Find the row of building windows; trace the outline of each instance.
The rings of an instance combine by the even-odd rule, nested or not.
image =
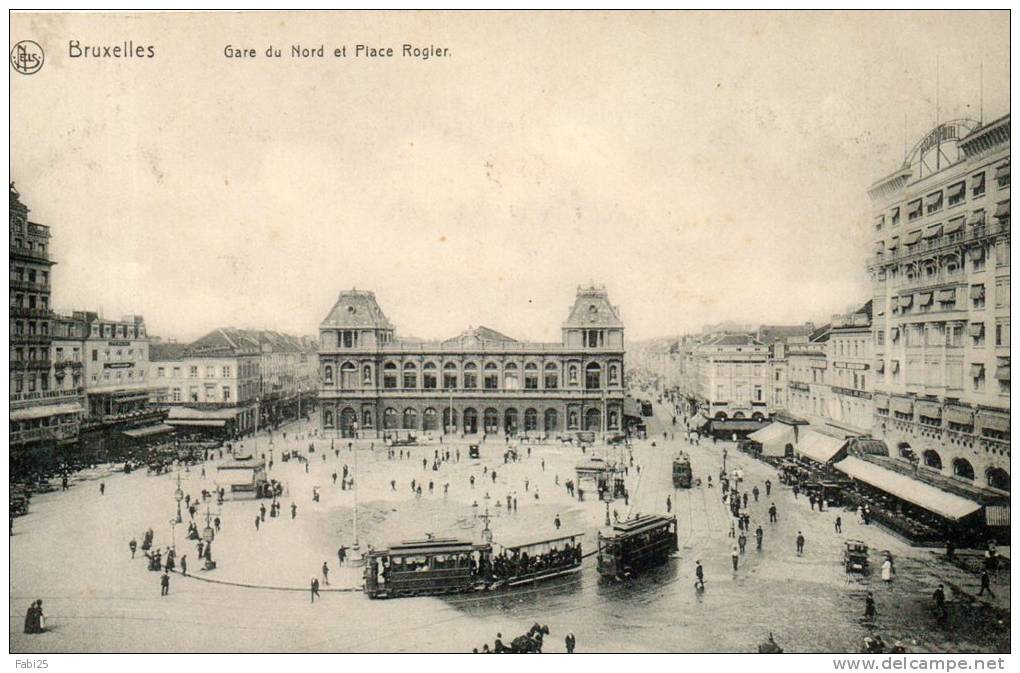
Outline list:
[[[419,379],[416,363],[406,362],[400,371],[395,363],[389,362],[383,367],[383,389],[418,389]],[[442,389],[457,389],[460,382],[463,389],[479,389],[478,364],[468,362],[464,366],[462,375],[458,375],[458,369],[456,363],[447,363],[442,370]],[[498,364],[489,362],[483,367],[481,377],[482,389],[493,390],[500,389],[500,376]],[[352,389],[358,387],[357,368],[353,363],[344,363],[339,370],[339,384],[342,389]],[[514,390],[522,388],[517,365],[508,362],[503,368],[502,389]],[[438,389],[440,378],[438,369],[434,363],[425,363],[421,376],[421,389]],[[591,363],[585,367],[585,388],[596,389],[602,387],[602,366],[597,363]],[[523,390],[539,390],[540,375],[537,365],[529,363],[524,367]],[[558,364],[548,363],[541,378],[545,389],[556,389],[560,386]],[[609,364],[608,369],[608,385],[620,385],[620,369],[618,364]],[[579,369],[577,365],[570,365],[567,370],[569,387],[578,385]],[[334,384],[334,365],[327,364],[323,368],[323,383],[330,386]],[[362,370],[361,385],[372,385],[372,365],[365,365]]]
[[[944,387],[962,390],[964,381],[964,367],[962,363],[944,365],[940,362],[923,362],[915,360],[907,360],[903,369],[898,360],[891,360],[888,369],[883,366],[876,370],[876,375],[880,383],[890,382],[894,384],[921,385],[932,387]],[[998,394],[1008,396],[1010,391],[1010,365],[1008,357],[997,358],[997,366],[994,375]],[[969,382],[969,391],[977,393],[986,392],[986,372],[984,363],[972,363],[967,371]]]
[[[38,270],[21,266],[14,266],[10,268],[10,279],[13,281],[20,281],[34,283],[39,283],[45,285],[49,284],[49,270]]]
[[[924,214],[933,214],[942,210],[944,194],[949,207],[954,207],[966,202],[968,190],[968,181],[963,180],[949,186],[945,189],[930,193],[923,199],[915,199],[906,205],[908,222],[919,218]],[[970,194],[971,198],[980,198],[986,194],[986,173],[983,171],[972,175],[969,180]],[[996,187],[1000,190],[1010,188],[1010,166],[1008,162],[996,168],[995,179]],[[891,209],[888,214],[879,215],[876,221],[876,228],[880,229],[887,223],[891,226],[897,226],[900,221],[900,206]]]
[[[16,236],[13,240],[13,244],[16,249],[21,249],[26,250],[30,253],[37,253],[41,255],[45,255],[47,248],[47,244],[42,241],[34,241],[30,239],[26,240]]]
[[[12,331],[14,335],[41,336],[49,336],[49,321],[25,321],[17,320],[13,322],[13,329]]]
[[[49,296],[44,294],[25,294],[18,292],[11,294],[11,306],[17,308],[23,308],[48,310],[49,306]]]
[[[538,431],[541,427],[546,433],[561,430],[560,413],[555,409],[548,409],[541,413],[535,408],[525,409],[522,415],[516,408],[507,409],[501,417],[497,409],[487,408],[481,414],[473,408],[466,408],[459,419],[457,409],[444,408],[441,412],[433,408],[427,408],[420,414],[416,408],[405,408],[402,412],[389,406],[382,413],[383,430],[414,430],[437,431],[442,427],[452,431],[460,428],[469,433],[483,431],[490,434],[499,432]],[[580,430],[583,418],[585,430],[600,430],[602,423],[602,411],[594,408],[586,411],[583,415],[576,409],[569,409],[566,415],[566,430]],[[358,420],[358,416],[353,409],[347,408],[334,415],[333,409],[323,409],[323,426],[328,429],[339,427],[349,431]],[[360,429],[374,429],[374,414],[372,410],[364,409],[360,419]],[[606,424],[610,430],[619,429],[620,417],[618,410],[610,409],[606,414]]]

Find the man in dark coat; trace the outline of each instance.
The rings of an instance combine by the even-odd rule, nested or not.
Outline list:
[[[866,597],[865,610],[865,618],[871,620],[875,619],[876,613],[876,608],[872,593],[869,591]]]
[[[316,597],[321,597],[319,591],[319,583],[316,578],[312,578],[310,585],[311,597],[311,601],[313,604]]]
[[[169,575],[165,570],[160,578],[161,588],[161,596],[165,596],[168,595],[169,591],[170,580]]]

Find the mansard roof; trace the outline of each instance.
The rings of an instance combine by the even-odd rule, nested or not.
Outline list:
[[[609,327],[622,328],[623,324],[617,308],[610,304],[607,291],[604,286],[597,286],[593,285],[588,287],[579,287],[575,300],[563,328]]]
[[[320,326],[322,328],[372,328],[393,330],[393,326],[384,314],[377,301],[373,292],[352,290],[341,292],[335,304]]]

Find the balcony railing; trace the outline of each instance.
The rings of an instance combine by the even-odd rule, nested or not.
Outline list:
[[[23,360],[10,360],[10,370],[16,371],[33,370],[46,370],[50,369],[53,363],[48,359],[33,359]]]
[[[13,344],[28,344],[45,345],[52,342],[52,336],[43,334],[36,334],[14,333],[10,335],[10,342]]]
[[[11,317],[32,318],[52,318],[53,314],[51,310],[47,308],[16,306],[9,306],[9,314]]]
[[[40,250],[37,246],[30,249],[26,245],[18,246],[11,244],[9,247],[9,253],[15,255],[31,259],[47,261],[50,259],[48,249],[44,250]]]
[[[913,257],[948,249],[966,242],[977,240],[1000,233],[1010,234],[1010,227],[1008,223],[993,223],[979,226],[965,226],[964,232],[957,237],[943,236],[930,239],[922,239],[915,245],[909,247],[902,245],[894,251],[886,251],[878,253],[869,258],[867,262],[868,266],[872,266],[895,261],[904,261]]]
[[[30,405],[37,402],[44,401],[55,404],[67,402],[76,402],[84,392],[84,388],[80,387],[74,389],[64,390],[54,390],[13,393],[9,395],[9,402],[12,408],[17,408]]]
[[[26,291],[39,292],[48,292],[52,289],[48,284],[28,281],[19,279],[10,279],[9,284],[12,289],[18,289]]]

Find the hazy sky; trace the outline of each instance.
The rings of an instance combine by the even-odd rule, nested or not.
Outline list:
[[[937,55],[941,64],[942,118],[979,116],[979,65],[983,63],[985,121],[1009,112],[1009,19],[1002,13],[745,13],[355,14],[14,15],[10,40],[34,39],[46,50],[46,65],[32,77],[11,73],[11,173],[34,220],[53,227],[54,307],[102,309],[107,316],[142,312],[152,333],[187,340],[221,324],[313,334],[342,289],[372,289],[400,333],[443,338],[480,323],[522,338],[556,340],[578,283],[605,283],[633,338],[679,333],[721,320],[788,322],[821,319],[867,299],[870,210],[864,190],[903,160],[905,128],[910,145],[933,125]],[[69,40],[86,45],[154,45],[153,59],[69,59]],[[448,47],[451,56],[425,61],[398,57],[402,43]],[[352,58],[356,43],[395,47],[393,59]],[[290,44],[325,46],[326,58],[301,60],[288,57]],[[226,44],[256,48],[257,59],[225,59]],[[270,44],[285,52],[282,59],[265,59]],[[332,49],[347,44],[348,59],[332,58]]]

